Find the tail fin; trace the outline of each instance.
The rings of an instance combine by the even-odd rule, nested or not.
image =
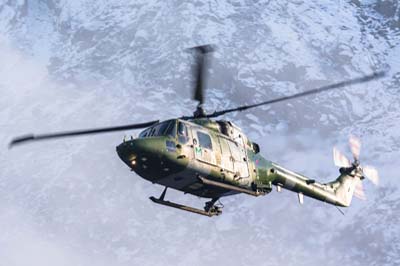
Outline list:
[[[337,199],[337,205],[339,205],[343,207],[347,207],[350,206],[356,187],[359,182],[361,182],[361,177],[357,174],[353,176],[345,174],[346,175],[340,175],[338,179],[330,184],[333,188]]]

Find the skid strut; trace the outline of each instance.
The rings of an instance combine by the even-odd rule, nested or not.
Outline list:
[[[222,212],[220,208],[216,206],[214,206],[215,202],[219,199],[212,199],[211,201],[207,202],[204,208],[204,210],[172,202],[164,200],[165,195],[167,190],[166,186],[164,190],[158,199],[152,196],[149,199],[153,201],[155,203],[170,207],[176,208],[182,210],[198,214],[210,217],[221,214]]]

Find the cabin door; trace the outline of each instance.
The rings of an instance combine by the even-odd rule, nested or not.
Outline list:
[[[215,149],[214,144],[211,137],[207,132],[201,130],[195,129],[197,130],[192,130],[193,138],[193,142],[195,157],[196,159],[206,163],[215,165],[216,163],[215,155],[214,150]]]
[[[221,168],[226,171],[232,172],[233,173],[235,172],[233,158],[232,160],[232,156],[228,143],[229,140],[228,140],[222,137],[218,136],[219,144],[220,144],[221,162]]]
[[[235,142],[227,139],[226,141],[227,141],[231,154],[231,158],[233,162],[234,171],[237,177],[240,178],[245,178],[249,177],[249,173],[247,161],[247,158],[245,150]]]

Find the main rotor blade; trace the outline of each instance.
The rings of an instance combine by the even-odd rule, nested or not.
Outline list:
[[[71,131],[67,131],[47,134],[43,134],[35,135],[31,134],[17,137],[12,140],[9,145],[9,149],[15,145],[34,141],[50,139],[65,137],[74,136],[84,135],[95,134],[110,132],[126,130],[131,129],[139,129],[149,127],[159,122],[158,120],[139,124],[134,124],[119,126],[102,128],[90,129]]]
[[[243,111],[248,109],[260,106],[284,101],[318,93],[343,87],[367,82],[375,79],[382,78],[385,74],[384,70],[380,72],[375,72],[372,74],[358,78],[353,79],[333,84],[315,89],[310,90],[291,95],[278,98],[251,105],[246,105],[235,108],[218,111],[215,111],[214,113],[204,116],[210,118],[217,117],[227,113],[239,111]]]
[[[205,57],[206,53],[213,52],[214,48],[210,45],[202,45],[204,46],[199,46],[188,49],[195,51],[196,55],[195,67],[193,72],[194,78],[195,87],[194,88],[193,99],[198,101],[201,106],[204,102],[204,95],[205,85],[207,81],[207,71],[208,63]]]

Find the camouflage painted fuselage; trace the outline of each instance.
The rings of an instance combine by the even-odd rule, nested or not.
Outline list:
[[[227,121],[216,121],[205,119],[197,119],[189,121],[176,119],[163,122],[144,130],[138,138],[125,141],[117,147],[118,155],[132,170],[145,179],[161,185],[205,198],[217,198],[238,193],[232,190],[208,185],[201,182],[198,177],[202,177],[254,191],[259,191],[266,193],[271,191],[273,185],[299,193],[299,198],[304,195],[339,206],[349,206],[356,182],[360,179],[357,169],[349,173],[340,175],[338,179],[328,184],[320,184],[301,175],[292,172],[262,157],[258,152],[258,145],[248,140],[238,127]]]

